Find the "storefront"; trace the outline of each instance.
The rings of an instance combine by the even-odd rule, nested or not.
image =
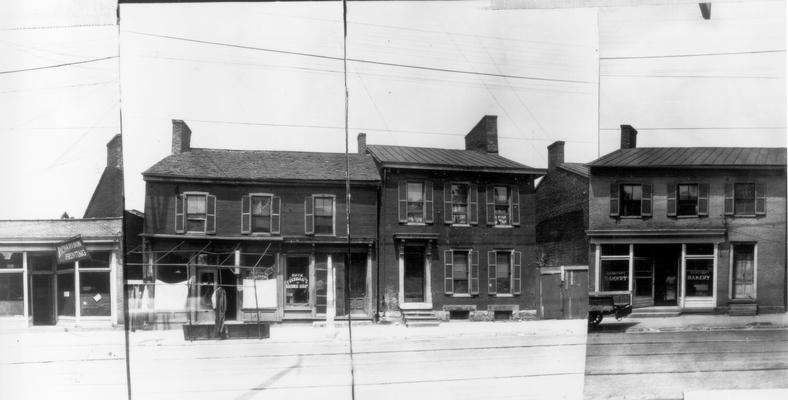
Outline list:
[[[10,221],[0,221],[0,319],[1,323],[24,326],[53,325],[81,326],[90,325],[116,325],[123,322],[123,298],[119,289],[122,278],[119,267],[122,263],[120,246],[122,222],[120,218],[103,219],[81,219]],[[64,246],[79,244],[80,257],[64,258]]]

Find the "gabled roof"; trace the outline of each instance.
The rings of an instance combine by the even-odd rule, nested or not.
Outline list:
[[[586,164],[578,163],[560,163],[557,167],[576,174],[586,178],[590,176],[589,168]]]
[[[187,152],[167,156],[143,173],[143,177],[196,178],[226,180],[240,180],[325,181],[345,181],[346,161],[344,153],[303,152],[291,151],[230,150],[220,149],[192,149]],[[379,181],[380,177],[372,157],[366,154],[349,154],[350,168],[350,179],[354,181]]]
[[[120,168],[109,166],[104,169],[100,179],[94,191],[83,218],[98,218],[119,217],[123,217],[123,170]]]
[[[662,147],[660,148],[644,148],[620,149],[606,155],[588,164],[589,167],[613,167],[646,168],[676,167],[687,168],[718,168],[722,167],[737,168],[786,168],[786,148],[755,148],[733,147]]]
[[[384,145],[367,145],[368,152],[384,167],[403,168],[436,169],[446,169],[516,173],[526,174],[543,175],[545,170],[531,167],[495,154],[490,154],[467,150]]]
[[[37,220],[0,220],[0,241],[8,240],[17,241],[61,241],[80,234],[83,239],[118,239],[122,232],[122,218],[117,218],[71,219]]]

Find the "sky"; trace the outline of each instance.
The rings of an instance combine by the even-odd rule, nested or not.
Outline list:
[[[350,151],[356,151],[356,133],[365,131],[368,143],[463,148],[463,137],[484,114],[497,114],[501,155],[533,167],[547,167],[546,146],[556,140],[566,140],[566,161],[587,162],[618,147],[620,124],[630,124],[639,130],[638,146],[785,146],[785,4],[779,1],[714,4],[711,21],[701,19],[697,4],[590,9],[492,10],[489,1],[460,2],[349,2],[348,7],[348,70]],[[104,145],[118,129],[117,84],[105,83],[117,79],[120,68],[126,182],[126,209],[144,209],[143,171],[170,153],[171,119],[184,119],[191,128],[193,147],[344,152],[345,148],[341,2],[275,3],[122,4],[120,34],[114,25],[59,29],[0,30],[0,44],[14,56],[0,58],[0,71],[116,55],[121,57],[77,66],[0,75],[0,109],[12,109],[14,117],[0,121],[0,140],[15,149],[10,157],[0,157],[0,178],[7,189],[0,192],[0,218],[57,217],[64,211],[81,216],[104,166]],[[77,0],[59,2],[53,9],[17,2],[15,12],[0,12],[0,29],[52,25],[113,24],[115,16],[113,2],[94,0],[72,19],[60,18]]]

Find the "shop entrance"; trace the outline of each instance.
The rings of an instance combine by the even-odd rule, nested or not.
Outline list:
[[[298,310],[310,309],[309,272],[309,256],[288,256],[285,268],[285,309]]]
[[[425,253],[423,248],[406,248],[404,254],[404,302],[425,302]]]
[[[351,313],[366,313],[365,307],[367,291],[366,279],[367,277],[367,255],[363,253],[351,253],[350,257],[349,276],[349,285],[348,289],[349,303]]]
[[[635,244],[634,249],[634,264],[633,307],[660,306],[674,306],[678,305],[679,281],[678,277],[681,263],[681,244]]]
[[[52,275],[46,275],[34,274],[32,277],[32,283],[33,307],[32,311],[33,315],[33,325],[55,325],[55,317],[53,307],[53,282]]]

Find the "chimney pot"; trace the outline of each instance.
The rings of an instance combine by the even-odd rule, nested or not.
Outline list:
[[[548,170],[551,171],[555,169],[558,165],[564,163],[564,151],[565,141],[556,141],[547,147],[548,151]]]
[[[123,170],[122,145],[122,139],[121,134],[116,134],[107,144],[107,167],[112,167],[117,168]]]
[[[358,148],[357,150],[358,154],[365,154],[367,150],[366,139],[366,133],[362,133],[364,132],[358,134],[357,139],[358,144]]]
[[[630,125],[621,125],[621,149],[631,149],[636,148],[636,144],[637,130]]]
[[[183,121],[174,119],[172,122],[172,154],[176,155],[181,153],[190,151],[190,145],[191,131],[187,124]]]
[[[498,154],[497,121],[497,116],[493,115],[485,115],[465,137],[465,149],[483,153]]]

